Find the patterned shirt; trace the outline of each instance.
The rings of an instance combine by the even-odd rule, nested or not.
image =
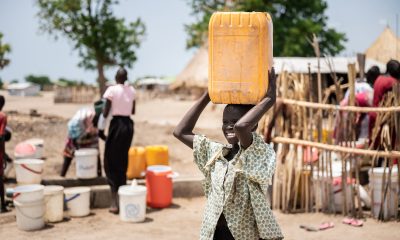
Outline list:
[[[267,199],[264,191],[266,185],[270,184],[275,168],[275,153],[271,146],[265,143],[260,135],[253,133],[253,143],[246,149],[240,149],[233,159],[229,161],[224,158],[223,154],[227,147],[226,145],[212,141],[201,135],[195,135],[193,144],[194,150],[194,160],[205,177],[204,186],[207,201],[200,234],[200,240],[212,240],[219,217],[223,213],[226,219],[228,227],[235,239],[241,240],[276,239],[282,239],[283,236],[270,208],[270,204]]]

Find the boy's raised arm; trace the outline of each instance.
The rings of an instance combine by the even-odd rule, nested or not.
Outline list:
[[[200,115],[204,109],[210,101],[209,95],[207,90],[200,98],[191,108],[185,115],[174,130],[173,135],[186,145],[191,148],[193,148],[193,144],[194,136],[193,130],[197,121],[200,116]]]
[[[276,100],[276,78],[274,69],[273,67],[269,73],[269,87],[267,92],[263,100],[262,100],[255,106],[250,110],[235,124],[234,129],[235,132],[243,149],[247,149],[251,145],[253,140],[252,131],[262,117],[274,104]]]

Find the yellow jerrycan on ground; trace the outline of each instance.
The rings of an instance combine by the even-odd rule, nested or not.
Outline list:
[[[169,155],[168,146],[162,145],[152,145],[150,146],[146,146],[145,151],[146,149],[146,162],[147,166],[158,165],[169,165]]]
[[[216,12],[211,17],[209,24],[209,70],[208,90],[212,103],[235,104],[257,104],[264,96],[268,88],[268,71],[272,66],[273,33],[272,20],[268,13],[256,12]]]
[[[127,177],[128,179],[139,178],[143,178],[146,170],[146,161],[145,148],[141,147],[130,147],[128,154],[128,160]]]

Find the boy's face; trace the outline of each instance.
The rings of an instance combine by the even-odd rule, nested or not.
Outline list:
[[[226,139],[228,143],[234,145],[239,143],[239,140],[236,135],[234,130],[234,126],[247,111],[247,110],[242,107],[230,106],[228,105],[224,110],[223,115],[223,119],[222,130]]]

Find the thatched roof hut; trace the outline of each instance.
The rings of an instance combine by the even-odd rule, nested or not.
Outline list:
[[[371,58],[383,63],[387,63],[389,60],[393,59],[400,60],[400,40],[389,27],[386,27],[379,37],[376,40],[366,51],[366,58]]]
[[[170,88],[174,90],[180,88],[201,88],[203,89],[208,87],[208,49],[206,46],[202,46],[190,61],[181,73],[176,77],[176,81],[171,84]]]

